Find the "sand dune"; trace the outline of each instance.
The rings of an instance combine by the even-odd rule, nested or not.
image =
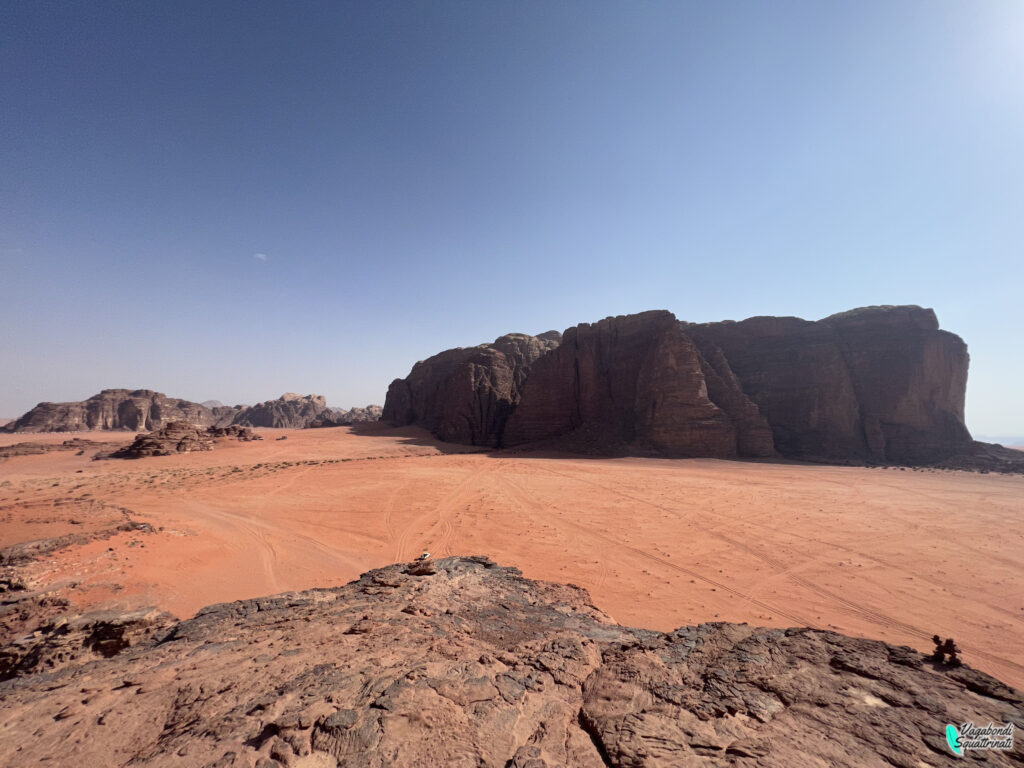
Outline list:
[[[528,577],[575,583],[590,590],[596,604],[621,623],[663,630],[716,619],[770,626],[815,626],[930,650],[931,635],[955,636],[969,663],[1020,687],[1024,682],[1024,477],[708,460],[596,459],[528,453],[485,453],[438,443],[417,429],[260,430],[267,440],[257,443],[220,442],[214,452],[132,461],[94,461],[67,451],[0,461],[0,546],[76,533],[107,532],[122,519],[149,522],[154,533],[122,532],[74,544],[20,569],[36,585],[57,585],[79,608],[159,606],[185,617],[208,603],[343,583],[365,570],[418,555],[487,554],[501,563],[519,566]],[[97,433],[83,437],[107,441],[132,438],[127,434]],[[61,442],[68,435],[33,435],[31,440]],[[20,441],[24,436],[0,435],[0,446]]]

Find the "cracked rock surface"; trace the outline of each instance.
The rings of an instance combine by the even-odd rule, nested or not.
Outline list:
[[[954,757],[944,742],[946,723],[1024,722],[1022,694],[971,668],[937,666],[912,649],[808,629],[777,630],[715,622],[664,633],[617,626],[590,603],[589,595],[578,587],[531,581],[484,558],[460,557],[378,569],[343,587],[210,606],[184,623],[153,612],[115,619],[51,622],[36,632],[45,653],[21,657],[14,678],[0,684],[0,765],[153,766],[276,768],[463,766],[467,768],[645,767],[714,765],[785,766],[857,766],[1024,765],[1024,743],[1011,752],[973,752],[967,760]]]

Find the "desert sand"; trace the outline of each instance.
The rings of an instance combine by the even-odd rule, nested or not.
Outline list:
[[[437,442],[421,430],[378,427],[262,431],[264,442],[219,441],[215,451],[132,461],[94,461],[73,451],[0,459],[0,546],[78,533],[83,540],[20,568],[33,588],[55,588],[79,610],[154,605],[185,618],[207,604],[347,582],[366,570],[421,555],[485,554],[502,564],[518,566],[528,577],[577,584],[589,590],[596,605],[622,624],[662,630],[714,620],[778,627],[813,626],[930,651],[932,634],[955,637],[968,663],[1020,688],[1024,679],[1024,477],[963,472],[822,466],[791,463],[626,458],[600,459],[526,452],[489,453]],[[24,441],[60,443],[70,435],[0,435],[0,446]],[[92,440],[129,442],[133,435],[107,432],[75,435]],[[125,519],[150,523],[154,532],[115,532]]]

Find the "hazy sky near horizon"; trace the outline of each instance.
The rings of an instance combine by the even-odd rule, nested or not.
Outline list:
[[[323,393],[336,407],[382,403],[388,382],[443,348],[476,344],[510,331],[536,333],[646,309],[668,308],[684,320],[707,321],[770,314],[818,318],[860,305],[917,304],[935,308],[943,327],[964,337],[972,355],[966,420],[973,431],[991,435],[1024,434],[1022,312],[1024,270],[1024,4],[1015,0],[878,0],[874,2],[294,2],[58,2],[6,0],[0,14],[0,416],[17,416],[40,401],[79,400],[108,387],[153,388],[186,399],[252,403],[291,391]]]

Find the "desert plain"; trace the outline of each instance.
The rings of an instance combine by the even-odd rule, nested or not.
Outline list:
[[[944,470],[826,466],[792,462],[588,457],[527,451],[490,452],[438,442],[421,429],[373,426],[261,431],[263,442],[218,441],[214,451],[132,460],[92,461],[94,450],[54,452],[0,459],[0,548],[64,536],[65,545],[17,568],[30,589],[53,592],[77,611],[155,606],[185,619],[207,604],[346,583],[369,569],[431,553],[435,556],[483,554],[532,578],[573,583],[588,589],[595,604],[621,624],[661,630],[716,620],[776,627],[811,626],[930,651],[933,634],[955,638],[968,664],[1024,688],[1024,476]],[[68,434],[4,434],[0,447],[24,441],[61,444]],[[97,432],[74,436],[111,444],[131,442],[130,433]],[[149,524],[153,529],[117,530],[126,521]]]

